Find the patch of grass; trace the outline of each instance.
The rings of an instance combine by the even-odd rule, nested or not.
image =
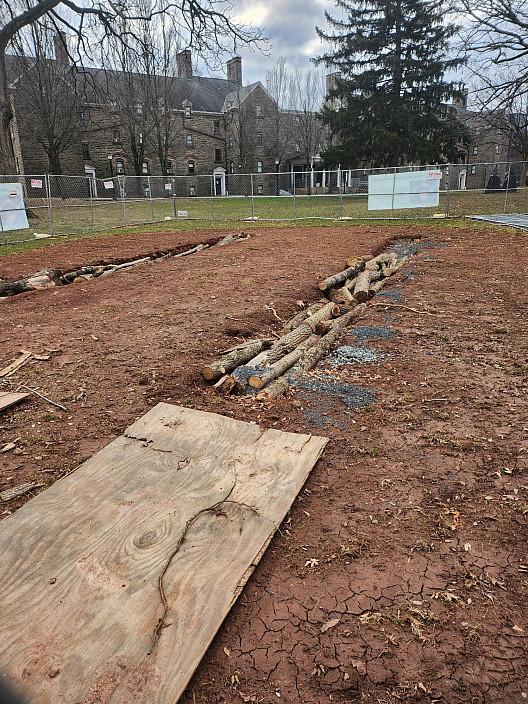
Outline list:
[[[340,546],[340,553],[341,557],[348,558],[346,557],[356,559],[360,557],[363,551],[365,551],[366,547],[364,543],[359,541],[355,538],[349,538],[348,541]]]
[[[372,457],[379,457],[382,453],[382,449],[374,447],[368,448],[364,448],[360,446],[350,446],[350,451],[355,454],[364,455],[368,455]]]
[[[411,549],[411,553],[416,552],[422,552],[427,553],[431,552],[433,548],[432,544],[428,543],[428,542],[421,538],[415,542],[415,543]]]
[[[494,334],[498,334],[503,335],[508,333],[508,332],[507,328],[502,327],[498,327],[493,330]]]
[[[465,628],[466,633],[465,631],[464,640],[470,643],[475,643],[480,642],[481,638],[478,626],[472,626],[468,624]]]

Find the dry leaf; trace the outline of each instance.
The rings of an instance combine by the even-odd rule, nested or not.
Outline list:
[[[340,618],[335,618],[328,621],[320,627],[322,628],[320,630],[322,634],[323,633],[336,626],[340,622]]]
[[[521,634],[525,632],[524,629],[516,625],[515,624],[512,628],[512,630],[516,632]]]
[[[469,552],[471,549],[471,544],[469,543],[465,543],[464,546],[464,550],[465,552]]]
[[[317,559],[313,558],[309,559],[305,562],[305,567],[313,568],[319,564],[319,562]]]
[[[229,657],[230,657],[231,653],[230,649],[226,647],[223,648],[225,654]]]

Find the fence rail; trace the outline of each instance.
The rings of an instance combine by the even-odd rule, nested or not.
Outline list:
[[[223,220],[300,220],[312,218],[359,220],[370,219],[440,217],[528,212],[527,162],[492,163],[420,166],[377,169],[346,169],[280,173],[231,174],[220,171],[211,175],[165,176],[136,176],[120,175],[104,179],[91,176],[37,175],[0,175],[0,244],[24,241],[53,236],[86,233],[130,225],[151,223],[174,219]]]

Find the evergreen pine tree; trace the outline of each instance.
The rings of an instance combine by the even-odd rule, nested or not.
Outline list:
[[[446,111],[445,101],[460,94],[456,84],[444,79],[445,71],[456,69],[463,61],[455,58],[447,58],[448,44],[457,31],[455,25],[445,23],[442,0],[334,0],[337,7],[346,14],[346,18],[338,19],[325,12],[326,19],[333,29],[329,34],[317,28],[318,35],[331,44],[334,49],[317,58],[316,62],[325,64],[341,72],[322,112],[322,120],[329,128],[333,140],[323,156],[327,164],[353,166],[361,162],[376,166],[396,166],[407,163],[435,163],[459,160],[465,156],[461,146],[467,139],[465,127]]]

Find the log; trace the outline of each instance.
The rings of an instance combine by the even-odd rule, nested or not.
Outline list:
[[[279,339],[271,348],[267,353],[264,364],[268,365],[272,364],[279,360],[283,356],[309,337],[313,332],[315,326],[305,322]]]
[[[363,256],[355,257],[351,257],[346,260],[346,266],[348,267],[352,267],[354,266],[361,261],[366,262],[371,259],[370,255],[361,255]]]
[[[202,370],[203,377],[209,381],[215,381],[225,374],[227,374],[240,365],[250,360],[262,351],[268,341],[259,340],[241,349],[236,349],[229,353],[221,357],[221,359],[209,365],[205,366]]]
[[[388,261],[390,256],[388,253],[384,252],[369,260],[366,264],[365,268],[374,271],[380,269],[384,262]]]
[[[73,283],[75,279],[82,276],[91,275],[96,271],[96,267],[92,266],[86,266],[77,270],[69,272],[63,275],[63,280],[67,283]]]
[[[359,303],[363,303],[368,299],[370,286],[372,281],[375,281],[381,278],[381,272],[377,272],[366,268],[362,273],[358,275],[354,290],[354,298]]]
[[[271,339],[267,338],[262,339],[256,338],[243,342],[232,347],[224,350],[220,353],[223,355],[230,353],[237,350],[241,350],[257,342],[263,343],[264,349],[268,349],[272,346],[273,342]]]
[[[312,304],[306,308],[295,315],[287,321],[283,327],[284,333],[289,332],[299,325],[308,317],[313,313],[317,312],[321,308],[326,304],[326,300],[322,301],[319,301]]]
[[[401,269],[408,260],[410,256],[404,256],[400,261],[391,266],[386,268],[383,273],[385,277],[391,276]]]
[[[384,276],[390,275],[391,274],[386,274],[385,272],[391,269],[396,263],[397,259],[397,255],[394,253],[390,253],[388,258],[386,261],[382,262],[381,269],[382,272]]]
[[[311,369],[326,355],[341,333],[341,329],[337,327],[333,329],[308,351],[304,353],[300,360],[284,375],[275,381],[266,388],[261,390],[256,397],[259,400],[269,400],[274,399],[281,395],[287,389],[291,382],[298,378]]]
[[[389,278],[384,278],[380,280],[372,283],[371,282],[368,293],[369,298],[371,298],[375,296],[384,286],[387,282]]]
[[[17,295],[21,293],[53,287],[60,284],[62,273],[59,269],[44,269],[26,278],[11,282],[0,284],[0,297]]]
[[[324,321],[318,324],[316,328],[316,333],[320,335],[326,335],[331,330],[337,327],[344,329],[354,320],[366,310],[366,303],[361,304],[357,305],[343,315],[331,321]]]
[[[321,321],[331,317],[336,317],[340,314],[341,310],[339,305],[331,301],[327,304],[304,320],[303,324],[311,325],[312,331],[315,330],[316,325]]]
[[[211,245],[205,244],[200,244],[190,249],[178,254],[174,255],[174,258],[182,257],[185,256],[190,255],[209,247]]]
[[[334,288],[340,284],[344,283],[347,279],[352,278],[357,275],[365,269],[365,261],[362,260],[357,262],[354,266],[348,268],[341,272],[329,277],[323,281],[319,282],[318,286],[320,290],[324,291],[330,288]]]
[[[38,488],[41,488],[45,484],[34,482],[28,482],[11,489],[8,489],[0,493],[0,500],[6,502],[23,495]]]
[[[340,288],[329,291],[329,296],[330,300],[340,305],[346,305],[351,303],[355,300],[352,295],[347,284]]]
[[[113,266],[109,269],[102,272],[102,275],[108,275],[120,270],[132,267],[147,262],[152,261],[150,257],[146,257],[140,259]]]
[[[271,365],[260,375],[256,374],[249,378],[249,385],[256,389],[261,389],[267,384],[281,376],[295,364],[302,356],[306,351],[315,345],[320,338],[316,335],[310,335],[310,337],[302,342],[291,352],[278,361]]]

